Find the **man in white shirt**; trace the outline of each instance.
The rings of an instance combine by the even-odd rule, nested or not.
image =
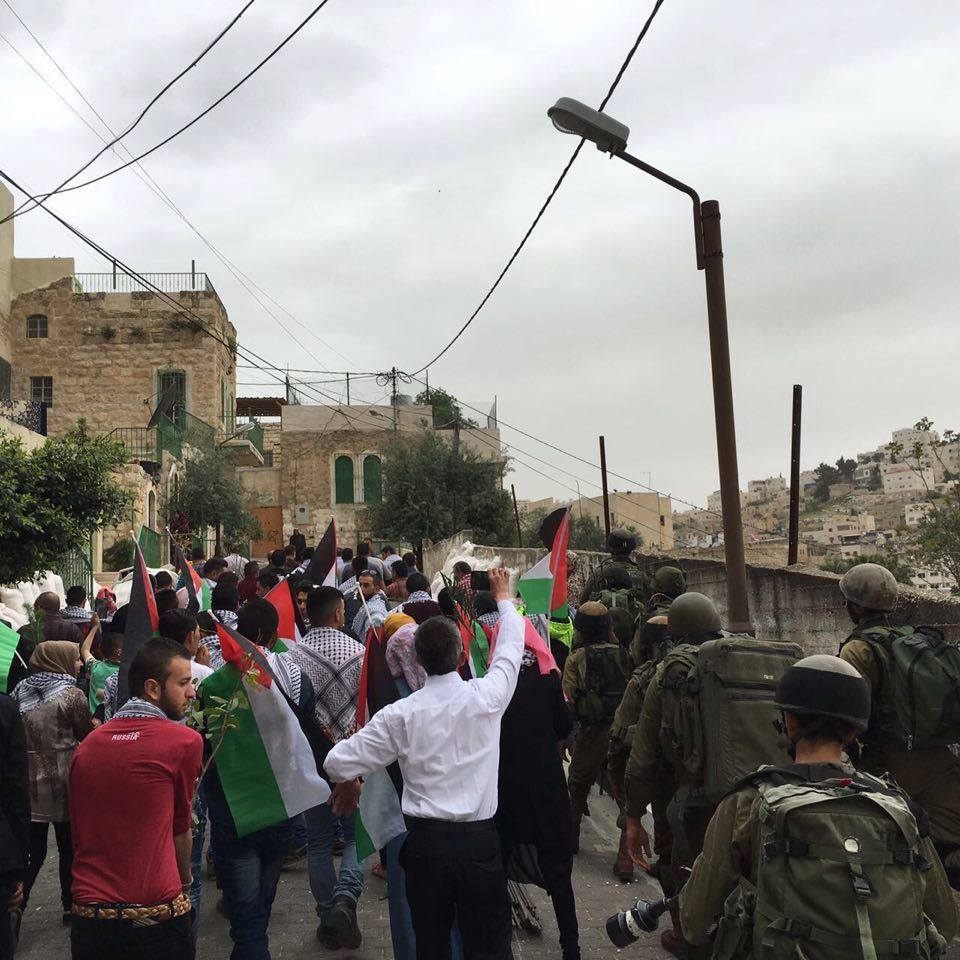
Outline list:
[[[490,587],[502,618],[496,649],[483,678],[464,682],[457,671],[464,655],[457,624],[445,617],[432,617],[417,628],[415,652],[428,677],[423,688],[379,711],[361,731],[333,746],[323,766],[333,782],[349,781],[398,760],[404,783],[402,806],[409,831],[400,854],[417,945],[417,960],[445,960],[450,957],[450,932],[456,918],[467,957],[495,960],[510,957],[511,913],[497,832],[492,819],[497,808],[500,722],[514,692],[523,650],[524,622],[509,599],[509,576],[505,570],[490,570]]]

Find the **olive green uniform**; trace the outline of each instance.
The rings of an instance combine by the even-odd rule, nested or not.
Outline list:
[[[755,786],[749,785],[729,795],[721,802],[709,824],[701,853],[694,864],[693,871],[680,896],[680,917],[684,938],[688,943],[702,945],[709,941],[710,929],[723,910],[724,903],[743,877],[755,885],[757,880],[757,864],[760,854],[759,794]],[[958,922],[957,908],[942,865],[928,836],[923,840],[922,854],[933,866],[926,874],[926,889],[923,905],[924,912],[932,919],[942,936],[948,941],[956,934]],[[849,775],[841,766],[832,764],[796,765],[794,769],[805,769],[811,782]]]
[[[587,581],[580,596],[580,605],[590,600],[592,595],[599,594],[604,588],[604,572],[612,567],[620,567],[626,571],[630,579],[633,589],[637,591],[640,598],[640,603],[645,603],[649,590],[647,574],[643,567],[628,556],[622,555],[616,555],[605,559],[601,563],[593,572]]]
[[[592,785],[597,781],[606,760],[611,725],[586,725],[581,723],[577,731],[568,771],[568,790],[570,795],[571,813],[576,818],[587,813],[587,799]],[[575,718],[579,700],[586,691],[586,646],[579,646],[570,653],[563,667],[562,686]],[[616,645],[604,642],[590,645],[596,648],[618,649]]]
[[[884,694],[883,685],[889,666],[888,652],[879,643],[858,637],[859,631],[871,627],[888,625],[885,617],[875,617],[861,623],[840,650],[839,656],[858,670],[867,682],[874,704],[870,727],[861,739],[863,746],[859,767],[876,776],[888,772],[912,800],[924,808],[930,820],[932,837],[948,869],[960,872],[960,761],[947,746],[931,746],[909,750],[895,738],[883,731],[881,721]]]

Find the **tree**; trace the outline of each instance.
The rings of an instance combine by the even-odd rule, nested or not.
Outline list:
[[[455,397],[440,388],[429,390],[424,390],[416,396],[415,401],[418,405],[432,405],[433,425],[435,429],[444,429],[456,426],[463,428],[479,426],[474,420],[464,417],[461,409]]]
[[[857,462],[852,459],[845,459],[842,455],[836,463],[837,473],[839,482],[854,483],[854,476],[857,466]]]
[[[487,459],[454,443],[452,435],[424,430],[416,434],[397,434],[384,451],[382,503],[368,507],[366,523],[379,537],[418,544],[423,539],[440,540],[468,528],[479,542],[513,542],[515,535],[511,496],[502,489],[504,463]]]
[[[825,463],[821,463],[815,470],[815,475],[816,479],[812,495],[812,499],[819,503],[825,503],[829,498],[829,487],[839,481],[840,475],[837,468]]]
[[[202,534],[207,525],[214,525],[227,541],[241,541],[261,535],[259,525],[245,507],[246,494],[236,477],[235,471],[221,448],[211,445],[199,451],[197,455],[185,461],[185,471],[171,505],[171,514],[180,513],[185,517],[190,528]]]
[[[122,445],[101,436],[89,436],[82,420],[77,426],[63,437],[49,439],[38,449],[28,453],[20,441],[0,433],[0,584],[12,584],[33,579],[38,573],[51,568],[63,554],[83,543],[96,528],[121,521],[130,499],[113,473],[128,460]]]
[[[824,570],[842,575],[854,566],[863,563],[873,563],[885,566],[893,575],[899,583],[910,584],[914,570],[908,560],[902,556],[887,550],[874,554],[867,554],[854,558],[847,558],[834,556],[826,558],[820,563],[820,568]]]
[[[946,430],[939,439],[933,430],[933,421],[927,417],[915,424],[915,429],[927,435],[924,443],[917,442],[908,451],[900,444],[892,444],[888,447],[894,460],[906,463],[921,480],[925,489],[925,498],[929,506],[927,513],[920,519],[912,539],[911,555],[916,565],[946,572],[960,585],[960,484],[955,481],[947,484],[942,493],[930,487],[922,463],[923,459],[933,457],[947,476],[946,448],[960,444],[960,436],[953,430]],[[960,586],[954,586],[953,593],[960,593]]]
[[[881,490],[883,485],[881,471],[878,465],[874,465],[871,470],[867,488],[873,491]]]

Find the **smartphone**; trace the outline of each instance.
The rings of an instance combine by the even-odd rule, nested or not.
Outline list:
[[[488,571],[482,570],[475,570],[471,572],[471,588],[474,592],[481,591],[485,591],[489,592],[491,588],[489,575]]]

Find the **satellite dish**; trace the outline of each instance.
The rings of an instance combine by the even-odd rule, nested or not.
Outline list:
[[[176,382],[172,382],[168,384],[151,416],[147,425],[147,429],[157,426],[162,415],[172,419],[173,412],[178,400],[178,391]]]

